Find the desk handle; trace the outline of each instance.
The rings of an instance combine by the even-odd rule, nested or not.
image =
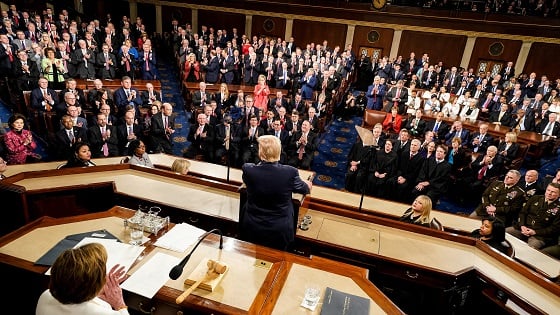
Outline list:
[[[138,305],[139,311],[143,314],[148,314],[150,315],[154,313],[156,309],[156,307],[152,306],[149,311],[148,311],[143,308],[144,306],[142,301],[140,301]]]
[[[418,278],[419,274],[417,272],[413,272],[415,273],[408,271],[410,270],[406,270],[406,274],[409,278],[414,279]]]

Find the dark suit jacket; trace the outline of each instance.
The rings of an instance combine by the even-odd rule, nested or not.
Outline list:
[[[469,137],[469,132],[464,128],[463,127],[459,136],[461,139],[462,140],[461,145],[464,146],[468,143]],[[447,133],[445,137],[445,141],[446,145],[451,146],[451,141],[456,135],[456,131],[452,131],[451,128],[448,133]]]
[[[45,111],[45,107],[42,104],[42,103],[44,99],[40,88],[35,88],[37,89],[32,90],[30,99],[32,108],[41,111]],[[55,106],[59,103],[58,101],[59,99],[57,94],[55,90],[48,88],[47,89],[47,94],[49,94],[52,98],[55,104],[51,104],[54,110]]]
[[[441,122],[436,133],[437,135],[437,139],[445,140],[446,135],[449,131],[449,126],[445,121],[441,121]],[[425,131],[434,131],[434,129],[436,122],[435,120],[431,120],[426,123],[426,126]]]
[[[128,127],[125,122],[125,124],[117,125],[118,148],[119,146],[120,155],[129,155],[128,149],[128,145],[130,141],[126,138],[128,138]],[[137,124],[133,124],[132,126],[134,135],[139,139],[140,138],[142,134],[142,130],[141,126]],[[129,153],[132,154],[132,152]]]
[[[525,118],[523,122],[524,128],[524,130],[531,131],[535,131],[535,120],[534,115],[530,110],[527,114],[526,112]],[[520,119],[516,117],[512,120],[511,127],[514,128],[518,125]]]
[[[247,201],[240,214],[241,231],[241,239],[274,248],[286,250],[295,238],[295,215],[292,200],[292,193],[309,194],[309,189],[299,176],[297,169],[293,167],[276,163],[262,162],[258,164],[247,163],[242,166],[243,180],[247,188]]]
[[[131,87],[130,91],[136,91],[136,96],[129,102],[126,95],[124,88],[120,87],[114,91],[113,98],[114,98],[114,102],[116,106],[123,115],[125,110],[126,106],[130,104],[134,105],[135,108],[138,109],[138,107],[142,105],[143,102],[140,94],[142,94],[135,88]]]
[[[197,90],[192,93],[192,102],[193,106],[197,108],[203,106],[202,101],[202,94],[200,90]],[[204,105],[209,104],[212,99],[214,99],[214,95],[213,94],[206,91],[205,92],[205,98]]]
[[[405,128],[410,132],[413,137],[422,137],[425,131],[431,129],[426,129],[427,123],[424,119],[420,119],[416,127],[415,126],[415,122],[416,118],[415,116],[411,116],[406,122],[406,123],[404,127]],[[439,128],[438,131],[439,133]]]
[[[65,128],[58,130],[55,134],[55,145],[57,154],[57,159],[62,160],[68,160],[74,153],[73,144],[77,142],[88,142],[87,131],[85,128],[73,126],[74,141],[71,141],[68,136],[67,131]]]
[[[32,61],[28,59],[27,64],[29,68],[29,73],[23,71],[22,62],[18,60],[13,62],[13,70],[14,76],[17,80],[18,88],[21,90],[31,90],[37,86],[38,79],[40,73],[36,62]]]
[[[143,103],[142,105],[145,106],[149,106],[150,104],[149,94],[148,91],[141,91],[141,96]],[[160,101],[162,101],[160,92],[154,90],[153,97],[154,95],[155,100]],[[153,103],[153,100],[152,101]]]
[[[408,89],[404,87],[400,89],[400,93],[399,95],[400,101],[396,102],[399,108],[398,114],[404,115],[406,110],[406,108],[405,104],[408,99]],[[391,108],[393,105],[393,98],[396,97],[397,92],[397,88],[393,87],[386,93],[385,98],[387,100],[391,103]]]
[[[482,141],[475,147],[478,147],[477,152],[484,154],[489,146],[494,144],[494,139],[490,134],[486,133],[483,138]],[[472,149],[474,150],[475,146],[474,144],[473,146],[473,140],[478,137],[480,137],[480,132],[475,132],[472,136],[468,146]]]
[[[492,167],[487,169],[484,176],[482,180],[485,181],[492,179],[503,174],[504,159],[498,154],[492,159]],[[484,165],[479,164],[484,160],[485,154],[483,153],[478,156],[471,164],[472,175],[475,182],[480,171]]]
[[[220,71],[219,73],[220,66],[218,57],[213,57],[208,63],[206,66],[206,82],[211,83],[217,83],[219,77]]]
[[[547,126],[549,121],[547,119],[543,119],[536,127],[536,130],[537,132],[542,134],[545,130]],[[555,120],[552,130],[552,132],[548,135],[557,137],[560,136],[560,123],[556,121]]]
[[[500,112],[499,111],[497,112],[493,112],[491,113],[489,118],[490,122],[500,122],[501,125],[506,126],[510,126],[511,124],[512,118],[510,113],[508,112],[504,113],[501,119],[498,121],[499,116]]]
[[[93,126],[89,128],[87,133],[91,151],[93,157],[103,157],[102,150],[103,144],[107,143],[108,146],[109,156],[119,156],[118,144],[118,140],[116,127],[111,125],[106,125],[107,130],[110,130],[110,134],[109,138],[104,141],[101,135],[101,131],[99,126]]]

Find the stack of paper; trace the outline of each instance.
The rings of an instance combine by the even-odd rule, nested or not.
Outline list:
[[[154,245],[163,248],[170,250],[179,252],[183,252],[187,250],[191,245],[195,244],[199,237],[205,233],[205,231],[191,225],[184,223],[176,224],[172,229],[162,236],[156,241]]]

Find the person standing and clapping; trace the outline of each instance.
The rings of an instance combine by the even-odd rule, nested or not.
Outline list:
[[[247,200],[243,207],[239,222],[241,226],[241,238],[246,241],[282,250],[288,250],[295,237],[294,207],[292,203],[292,193],[308,194],[312,186],[310,181],[301,179],[296,168],[278,163],[281,153],[281,141],[273,135],[264,135],[258,138],[260,164],[247,163],[242,166],[243,173],[242,178],[247,190]]]
[[[125,280],[126,276],[124,266],[114,265],[107,274],[106,266],[108,257],[107,249],[98,243],[92,243],[64,251],[56,260],[51,268],[51,274],[49,288],[40,295],[36,309],[36,315],[66,314],[95,315],[123,315],[130,314],[124,301],[122,290],[119,284]]]

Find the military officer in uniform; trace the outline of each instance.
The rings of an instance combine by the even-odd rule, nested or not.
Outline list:
[[[521,177],[520,171],[514,170],[510,170],[505,176],[503,181],[496,180],[489,185],[482,195],[482,201],[471,214],[470,217],[481,219],[487,216],[493,216],[501,220],[505,226],[511,226],[516,220],[525,200],[525,191],[517,185]]]
[[[544,195],[535,195],[529,199],[519,214],[519,221],[514,223],[513,227],[508,227],[506,231],[514,236],[527,242],[529,246],[539,250],[545,246],[557,244],[560,231],[560,203],[558,199],[560,195],[560,184],[554,183],[550,183],[547,187]]]

